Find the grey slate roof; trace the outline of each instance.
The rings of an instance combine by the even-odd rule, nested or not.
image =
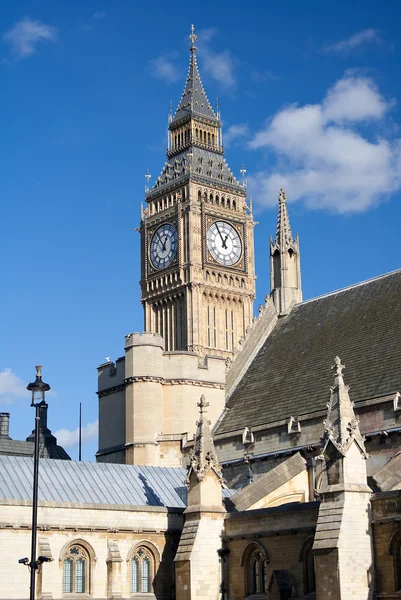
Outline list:
[[[401,270],[382,276],[337,292],[297,305],[288,316],[280,319],[228,401],[227,406],[228,410],[214,435],[241,430],[246,426],[254,427],[289,417],[324,410],[329,399],[332,382],[332,373],[329,368],[335,356],[339,356],[346,367],[344,377],[350,388],[351,399],[356,402],[392,393],[401,389]]]
[[[186,83],[176,112],[172,121],[172,125],[176,121],[180,120],[188,115],[199,115],[215,121],[218,119],[213,110],[207,97],[201,80],[195,51],[191,51],[189,68]]]
[[[231,187],[233,192],[246,196],[246,191],[243,186],[239,183],[230,170],[224,157],[220,154],[194,146],[173,156],[166,162],[160,175],[150,193],[157,191],[160,192],[163,188],[179,182],[185,177],[191,176],[191,180],[197,180],[209,185],[217,184],[226,187]],[[190,161],[189,154],[192,154],[191,165],[191,175],[189,170],[190,166]]]
[[[83,462],[43,459],[39,465],[39,500],[45,501],[98,504],[166,507],[171,508],[185,508],[186,502],[185,469],[123,465],[117,464]],[[0,456],[0,499],[31,500],[32,490],[33,459],[13,456]]]

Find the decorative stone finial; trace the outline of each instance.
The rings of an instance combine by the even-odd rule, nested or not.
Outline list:
[[[221,482],[224,482],[219,463],[214,446],[213,440],[210,429],[211,422],[207,419],[206,414],[209,404],[206,400],[203,394],[197,404],[199,408],[199,418],[196,424],[197,428],[195,436],[194,447],[190,453],[190,464],[186,482],[189,483],[191,472],[195,472],[198,481],[202,481],[208,471],[213,470],[216,474]]]
[[[194,26],[192,23],[191,28],[191,33],[189,37],[188,38],[191,42],[190,50],[191,52],[195,52],[196,50],[195,42],[198,38],[194,32]]]
[[[204,395],[202,394],[200,398],[200,400],[197,404],[198,408],[199,406],[199,411],[201,415],[207,413],[207,409],[209,406],[209,402],[207,402]]]
[[[341,360],[337,355],[334,360],[334,364],[331,367],[331,369],[335,370],[336,377],[337,376],[341,376],[342,378],[342,374],[345,367],[346,366],[341,363]]]

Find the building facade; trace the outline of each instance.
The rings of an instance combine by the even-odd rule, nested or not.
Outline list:
[[[141,287],[146,332],[126,335],[123,358],[99,366],[99,447],[96,464],[44,459],[40,461],[38,554],[49,558],[38,574],[37,598],[57,600],[72,598],[190,600],[376,600],[401,598],[401,344],[401,269],[312,300],[302,301],[299,239],[292,234],[284,189],[279,192],[277,232],[270,244],[271,289],[256,319],[253,315],[254,283],[253,218],[245,187],[236,181],[224,160],[220,118],[208,102],[200,78],[192,29],[189,72],[180,105],[169,123],[168,160],[155,186],[148,191],[141,218],[142,266]],[[32,459],[0,455],[0,599],[28,598],[28,574],[16,561],[29,553]]]

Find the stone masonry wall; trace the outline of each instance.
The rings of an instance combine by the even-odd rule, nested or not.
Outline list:
[[[174,573],[173,557],[182,525],[182,515],[153,510],[140,511],[122,507],[111,509],[107,506],[97,505],[84,506],[62,505],[48,502],[40,504],[38,515],[38,539],[48,543],[53,561],[42,566],[42,572],[38,580],[38,586],[44,597],[57,599],[62,597],[63,564],[62,559],[63,550],[70,542],[82,540],[91,550],[93,557],[91,564],[91,597],[99,599],[111,597],[108,593],[108,567],[107,560],[109,556],[108,541],[115,541],[122,559],[113,575],[114,592],[120,592],[123,598],[130,598],[130,578],[129,559],[131,550],[139,543],[148,542],[153,550],[156,565],[155,592],[157,598],[168,600],[173,597]],[[9,600],[29,598],[29,570],[23,565],[18,564],[18,559],[30,555],[31,531],[31,507],[25,503],[1,504],[0,519],[0,598]]]

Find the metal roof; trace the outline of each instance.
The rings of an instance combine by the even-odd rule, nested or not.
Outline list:
[[[178,468],[153,467],[47,459],[41,459],[39,466],[39,500],[46,501],[97,504],[163,507],[180,509],[186,507],[187,490],[185,485],[186,469]],[[33,457],[0,456],[0,499],[15,500],[32,500]]]

